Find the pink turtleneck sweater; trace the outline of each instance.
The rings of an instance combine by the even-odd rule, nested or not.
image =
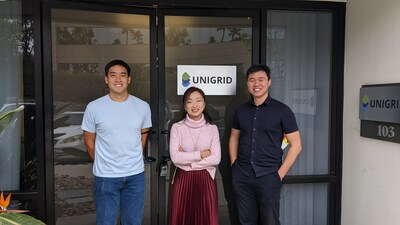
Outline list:
[[[172,162],[179,168],[186,171],[206,169],[212,178],[215,179],[216,167],[220,162],[221,156],[221,149],[218,129],[216,125],[213,125],[206,122],[203,115],[199,121],[192,120],[188,116],[183,120],[173,124],[170,134],[170,154]],[[211,155],[201,160],[200,151],[210,149]],[[183,151],[179,151],[180,146]]]

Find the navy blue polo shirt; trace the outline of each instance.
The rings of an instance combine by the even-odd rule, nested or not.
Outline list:
[[[238,107],[235,112],[232,127],[240,131],[239,145],[238,152],[238,157],[234,164],[246,175],[250,175],[252,168],[257,177],[273,173],[277,171],[282,164],[283,150],[280,148],[283,140],[283,133],[291,133],[297,131],[298,128],[294,114],[288,106],[268,96],[265,102],[258,106],[254,105],[252,101],[247,102]]]

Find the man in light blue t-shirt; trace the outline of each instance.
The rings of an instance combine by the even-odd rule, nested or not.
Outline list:
[[[115,225],[117,220],[118,212],[120,209],[121,224],[126,225],[134,225],[141,224],[143,213],[144,204],[145,184],[143,153],[148,137],[148,133],[152,125],[151,120],[151,112],[148,103],[128,93],[128,86],[131,82],[130,69],[129,65],[123,61],[119,60],[113,60],[106,65],[105,70],[105,82],[108,86],[109,90],[108,94],[93,101],[88,104],[84,116],[82,124],[82,130],[84,130],[84,139],[87,151],[90,157],[94,160],[93,171],[95,178],[94,188],[96,207],[96,225]]]

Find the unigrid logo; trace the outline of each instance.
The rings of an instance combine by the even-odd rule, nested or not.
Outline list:
[[[369,103],[369,99],[365,94],[362,99],[362,104],[361,102],[363,110],[366,111],[368,109]]]
[[[186,87],[190,85],[190,75],[186,72],[182,74],[182,84],[185,88]]]

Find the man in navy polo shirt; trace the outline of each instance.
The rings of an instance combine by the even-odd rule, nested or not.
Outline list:
[[[233,122],[229,143],[229,151],[232,168],[232,183],[236,198],[240,222],[243,225],[255,225],[259,224],[268,225],[280,225],[279,216],[281,182],[283,178],[294,163],[301,150],[301,141],[299,132],[295,117],[291,109],[286,105],[270,97],[268,91],[271,85],[270,70],[266,65],[253,65],[247,71],[247,87],[252,97],[251,101],[245,103],[238,107],[235,112]],[[290,146],[288,152],[282,163],[283,151],[281,147],[285,133]]]

